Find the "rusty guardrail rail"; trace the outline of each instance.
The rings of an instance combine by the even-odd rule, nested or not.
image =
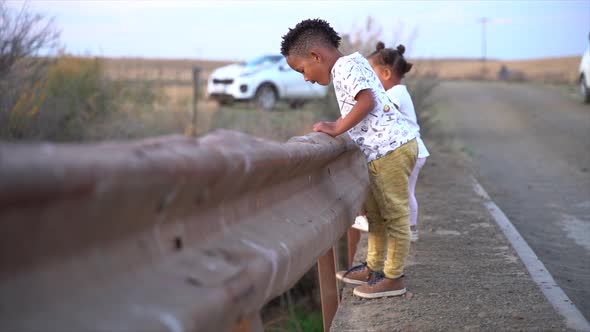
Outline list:
[[[367,189],[368,180],[364,157],[352,142],[316,133],[294,138],[286,143],[269,142],[232,131],[219,131],[199,139],[176,136],[125,143],[86,144],[0,144],[0,331],[207,331],[260,330],[259,310],[266,302],[287,290],[321,257],[320,269],[324,306],[335,305],[334,263],[331,248],[348,229]],[[329,326],[335,308],[326,307],[324,325]]]

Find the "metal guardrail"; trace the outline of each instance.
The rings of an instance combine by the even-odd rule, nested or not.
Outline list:
[[[311,134],[282,143],[269,142],[233,131],[219,131],[199,139],[177,136],[159,138],[129,143],[84,144],[0,144],[0,331],[223,331],[260,329],[259,312],[263,305],[288,289],[322,256],[320,268],[325,324],[329,328],[331,306],[337,301],[331,248],[348,229],[367,189],[368,180],[365,159],[353,143],[342,138],[333,139],[323,134]]]

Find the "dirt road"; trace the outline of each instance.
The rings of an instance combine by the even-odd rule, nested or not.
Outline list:
[[[586,318],[590,320],[590,105],[583,105],[574,98],[554,88],[521,84],[466,82],[444,82],[435,92],[436,107],[443,129],[453,136],[458,147],[472,159],[477,179],[512,222],[566,293]]]

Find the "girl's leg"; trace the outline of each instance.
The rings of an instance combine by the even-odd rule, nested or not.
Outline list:
[[[425,164],[426,158],[418,158],[415,166],[410,176],[409,181],[409,193],[410,215],[410,226],[411,230],[415,230],[417,224],[418,208],[418,204],[417,200],[415,196],[415,189],[419,173],[424,164]]]
[[[366,215],[366,210],[364,206],[362,206],[357,213],[357,215],[367,216]]]
[[[361,208],[357,213],[354,224],[353,223],[352,227],[361,231],[368,232],[368,220],[364,208]]]

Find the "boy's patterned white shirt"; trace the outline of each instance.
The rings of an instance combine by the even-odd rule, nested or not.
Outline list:
[[[400,102],[390,100],[379,80],[367,60],[359,52],[339,58],[333,67],[331,72],[335,90],[342,118],[349,114],[356,102],[355,97],[361,90],[370,89],[375,97],[375,105],[373,110],[359,123],[347,132],[350,137],[360,148],[365,155],[368,162],[378,159],[394,150],[403,144],[415,138],[415,134],[409,129],[404,118],[394,105]]]

